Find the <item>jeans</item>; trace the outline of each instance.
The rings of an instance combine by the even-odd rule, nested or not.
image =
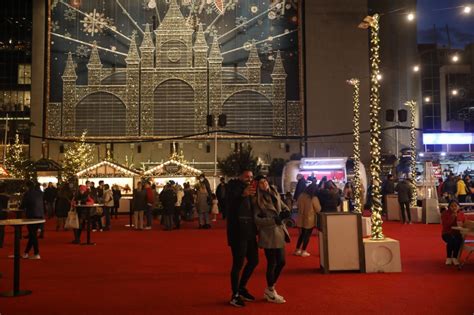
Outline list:
[[[457,258],[459,254],[459,251],[462,245],[463,241],[461,234],[454,234],[448,233],[446,234],[442,234],[442,238],[444,242],[445,241],[447,245],[446,250],[447,258]]]
[[[402,216],[402,222],[411,222],[410,206],[410,202],[399,202]],[[406,220],[405,211],[408,218],[408,221]]]
[[[27,253],[31,250],[32,246],[34,250],[34,255],[38,255],[39,253],[39,247],[37,235],[37,232],[40,227],[40,224],[30,224],[32,225],[27,225],[28,233],[28,241],[27,245],[25,249],[25,253]]]
[[[210,224],[209,213],[210,212],[201,212],[203,213],[199,213],[199,225],[201,226],[205,225],[209,225]]]
[[[277,281],[282,270],[286,263],[285,258],[285,252],[284,248],[275,248],[270,249],[264,249],[265,254],[267,261],[267,265],[266,278],[268,287],[273,287]]]
[[[310,237],[312,233],[313,228],[308,229],[302,228],[301,229],[300,234],[297,243],[296,248],[299,249],[306,250],[307,247],[309,243]],[[303,245],[302,247],[301,249],[301,245]]]
[[[110,228],[111,222],[111,210],[113,210],[113,208],[111,207],[105,207],[103,208],[105,220],[105,226],[106,228]]]
[[[247,283],[253,272],[255,268],[258,264],[258,248],[257,244],[256,239],[251,240],[244,240],[236,242],[231,245],[232,261],[231,278],[231,282],[232,294],[235,295],[239,293],[239,291],[246,289]],[[243,267],[245,258],[247,262],[244,268]],[[240,274],[243,268],[242,274]]]

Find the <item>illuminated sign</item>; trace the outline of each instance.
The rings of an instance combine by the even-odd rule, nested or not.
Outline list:
[[[432,145],[453,144],[473,144],[473,133],[423,133],[423,145]]]
[[[300,169],[305,170],[328,169],[344,169],[345,167],[346,162],[346,158],[303,158],[301,161],[300,165]]]

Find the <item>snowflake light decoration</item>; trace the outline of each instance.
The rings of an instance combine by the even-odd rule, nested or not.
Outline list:
[[[242,16],[238,16],[235,21],[236,25],[241,31],[245,31],[246,30],[247,22],[248,21],[247,17]]]
[[[112,20],[104,16],[104,15],[105,14],[97,12],[95,8],[94,11],[85,15],[84,19],[80,21],[83,25],[83,31],[88,35],[94,36],[94,34],[103,32],[103,31],[107,26],[111,26],[112,22]]]
[[[76,20],[76,11],[71,8],[67,8],[64,12],[64,19],[68,21],[72,21]]]
[[[79,57],[83,58],[87,58],[89,55],[90,48],[84,45],[80,45],[76,47],[76,55]]]
[[[227,11],[235,10],[236,8],[236,6],[238,2],[238,0],[229,0],[228,4],[225,7]]]
[[[55,31],[59,30],[60,27],[58,21],[55,21],[51,23],[51,28],[52,32],[57,32]]]

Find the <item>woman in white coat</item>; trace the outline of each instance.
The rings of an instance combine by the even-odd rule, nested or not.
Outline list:
[[[267,287],[264,291],[264,297],[267,301],[275,303],[286,303],[285,299],[276,292],[275,285],[285,264],[285,243],[290,241],[288,231],[282,221],[290,216],[290,212],[286,205],[281,199],[279,194],[275,188],[270,186],[265,177],[257,177],[256,206],[255,222],[258,229],[258,243],[259,247],[264,249],[267,262],[266,278],[267,282]]]
[[[317,196],[318,187],[316,184],[312,184],[305,188],[304,192],[299,195],[297,202],[298,212],[298,216],[296,222],[297,225],[300,229],[300,234],[297,243],[296,250],[293,255],[307,257],[311,255],[306,251],[310,238],[313,229],[316,225],[316,214],[321,211],[321,206],[319,200]]]

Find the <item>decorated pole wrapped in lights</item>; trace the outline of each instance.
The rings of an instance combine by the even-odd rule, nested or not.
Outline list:
[[[352,86],[353,86],[353,138],[353,150],[354,172],[353,184],[354,190],[354,212],[361,213],[362,204],[361,199],[361,192],[360,165],[360,99],[359,95],[360,87],[360,82],[356,77],[351,79],[346,82]]]
[[[415,123],[415,119],[417,102],[413,100],[405,102],[405,105],[409,107],[410,111],[411,118],[410,123],[410,140],[411,158],[410,169],[411,179],[410,183],[412,187],[411,207],[417,207],[417,198],[416,175],[416,146]]]
[[[380,74],[379,68],[380,62],[379,52],[380,48],[379,27],[379,15],[375,14],[372,16],[368,16],[364,18],[363,22],[359,24],[359,28],[367,29],[370,28],[370,64],[371,74],[370,97],[370,152],[371,158],[370,167],[370,171],[372,190],[371,194],[372,198],[371,233],[371,238],[375,240],[380,240],[384,239],[382,227],[383,221],[382,222],[381,183],[380,173],[381,171],[381,155],[380,138],[381,128],[379,120],[380,104],[379,90],[380,86],[379,80]]]

